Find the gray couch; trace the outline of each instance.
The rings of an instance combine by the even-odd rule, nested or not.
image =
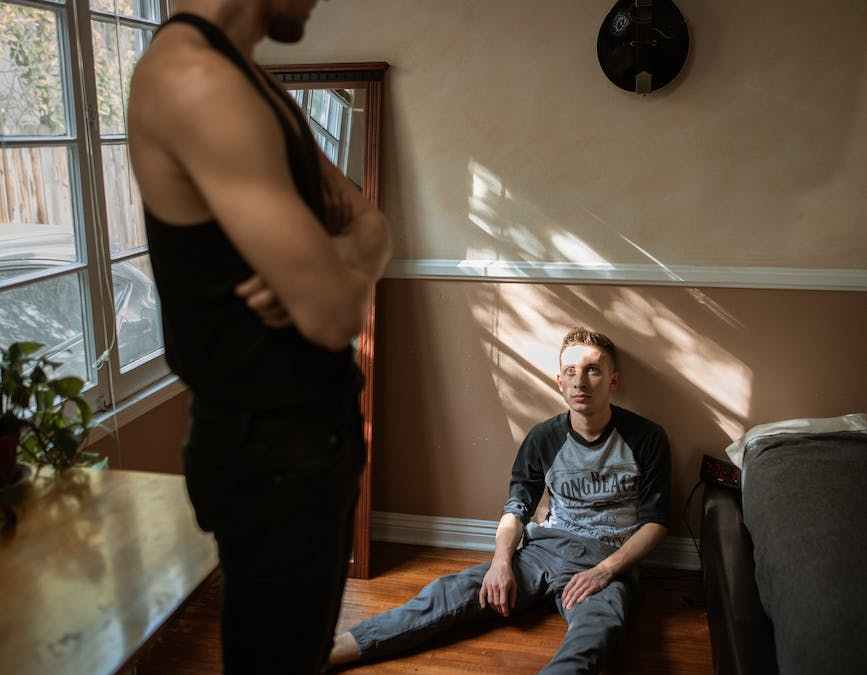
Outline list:
[[[744,454],[742,493],[711,487],[705,491],[702,530],[702,554],[715,666],[717,674],[782,673],[786,675],[867,674],[867,435],[863,431],[814,434],[783,434],[760,437],[748,445]]]

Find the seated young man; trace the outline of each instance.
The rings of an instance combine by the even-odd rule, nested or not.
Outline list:
[[[508,498],[497,531],[493,561],[433,581],[403,606],[370,618],[337,637],[329,664],[387,657],[417,646],[444,630],[496,611],[505,617],[541,602],[554,602],[568,625],[562,644],[542,673],[597,673],[614,638],[622,629],[630,603],[637,590],[637,577],[629,571],[665,537],[668,525],[671,477],[669,443],[664,429],[649,420],[610,403],[619,381],[616,348],[608,337],[579,327],[566,334],[560,350],[560,368],[556,381],[569,410],[535,426],[520,447],[512,469]],[[543,524],[529,523],[546,487],[550,494],[550,511]]]

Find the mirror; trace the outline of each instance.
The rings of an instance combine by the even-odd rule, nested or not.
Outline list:
[[[264,67],[293,97],[305,113],[315,137],[325,153],[362,192],[371,202],[381,208],[379,176],[382,114],[383,86],[388,63],[336,64],[274,65]],[[368,316],[356,343],[357,360],[365,378],[365,386],[361,394],[360,406],[364,421],[364,441],[368,460],[362,476],[354,524],[354,544],[349,566],[349,577],[366,578],[370,577],[370,521],[372,492],[371,475],[373,428],[374,346],[375,300],[372,296]]]

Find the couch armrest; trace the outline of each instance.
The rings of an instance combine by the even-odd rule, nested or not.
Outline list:
[[[739,492],[706,483],[704,490],[701,541],[702,564],[715,672],[720,675],[747,675],[753,673],[778,673],[772,625],[761,605],[755,579],[752,542],[743,523]]]

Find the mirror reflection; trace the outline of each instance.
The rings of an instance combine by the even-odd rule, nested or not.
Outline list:
[[[364,183],[364,167],[365,163],[367,96],[366,89],[324,88],[309,87],[305,88],[287,88],[287,92],[292,96],[304,113],[317,142],[327,157],[361,190]]]

